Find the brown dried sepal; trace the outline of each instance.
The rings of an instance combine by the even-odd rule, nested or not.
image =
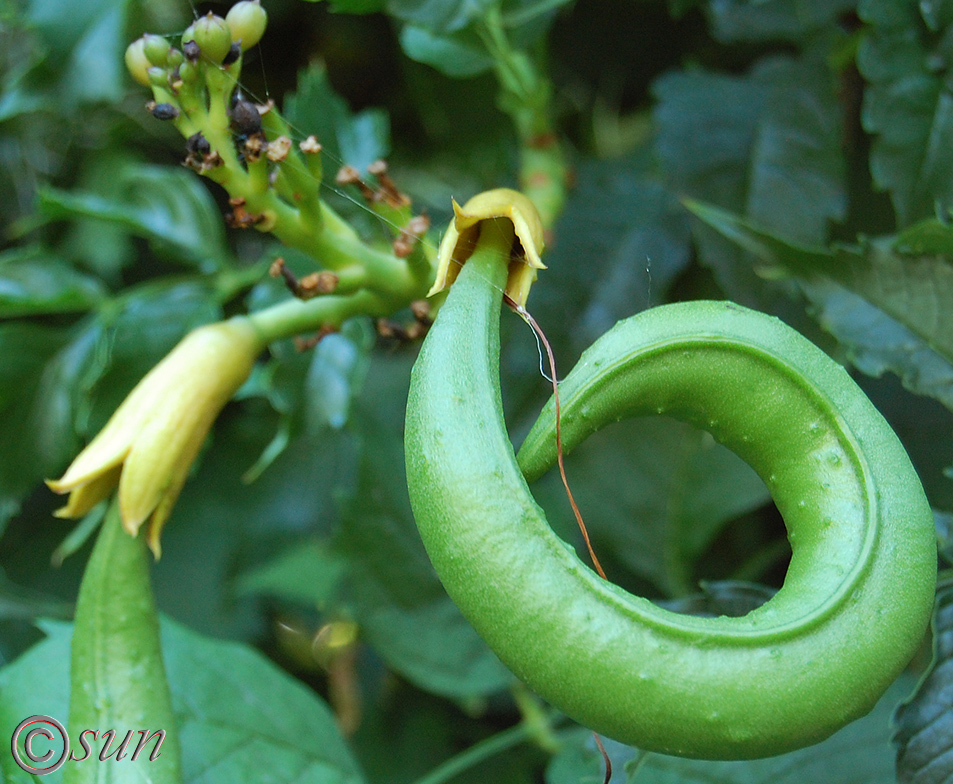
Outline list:
[[[249,213],[245,208],[246,200],[241,197],[234,197],[229,199],[229,205],[233,208],[231,212],[226,214],[225,219],[227,225],[232,228],[246,229],[261,223],[265,219],[265,215]]]
[[[280,162],[285,160],[290,151],[292,146],[292,142],[290,138],[284,135],[278,137],[267,145],[267,156],[270,162]]]
[[[317,140],[316,136],[311,135],[299,144],[299,149],[306,154],[319,154],[323,149],[321,144]]]
[[[378,185],[376,192],[376,200],[382,202],[395,209],[405,207],[410,205],[412,199],[397,188],[396,184],[388,174],[388,168],[385,160],[377,160],[368,167],[368,172],[376,178]]]
[[[273,277],[282,277],[287,287],[296,298],[307,300],[320,295],[334,293],[339,283],[338,275],[328,271],[321,271],[309,274],[299,279],[286,265],[283,258],[279,257],[272,264],[268,273]]]
[[[428,325],[432,322],[430,317],[431,309],[431,304],[429,300],[423,299],[415,300],[410,304],[410,309],[416,320],[422,324]]]
[[[358,170],[351,166],[347,165],[341,167],[336,176],[336,182],[339,186],[354,185],[359,188],[364,199],[370,204],[380,203],[395,209],[403,208],[411,204],[411,199],[397,188],[394,182],[387,173],[387,165],[385,161],[377,160],[368,167],[368,172],[374,176],[377,181],[377,187],[373,188],[362,179]]]
[[[364,182],[357,169],[349,165],[344,165],[338,171],[335,178],[336,184],[340,186],[353,185],[357,186],[368,203],[372,203],[375,199],[375,194],[373,189]]]
[[[325,325],[319,329],[319,331],[313,335],[307,337],[303,336],[296,336],[294,339],[294,344],[297,351],[302,352],[309,350],[319,343],[323,338],[330,334],[338,332],[338,328],[332,325]]]
[[[394,241],[392,246],[394,255],[400,258],[405,258],[410,255],[418,241],[424,236],[430,227],[430,220],[428,216],[424,215],[418,215],[411,219],[406,226],[402,228],[400,234]]]
[[[258,132],[251,135],[245,140],[242,146],[242,150],[245,160],[250,163],[258,162],[262,154],[270,149],[270,147],[263,133]]]
[[[427,333],[428,325],[415,321],[405,325],[399,322],[383,318],[379,318],[376,323],[376,329],[379,336],[386,339],[394,339],[401,342],[411,342],[421,338]]]

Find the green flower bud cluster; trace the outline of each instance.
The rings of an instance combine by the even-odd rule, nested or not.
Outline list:
[[[260,42],[267,26],[267,13],[258,0],[240,0],[228,12],[225,18],[209,13],[198,19],[186,29],[181,38],[182,50],[172,47],[164,37],[147,33],[128,46],[125,57],[126,67],[138,83],[149,86],[151,82],[147,72],[150,67],[173,70],[179,67],[187,60],[192,63],[202,60],[210,64],[229,66],[238,60],[241,54]]]
[[[422,298],[434,280],[435,248],[425,240],[430,220],[413,212],[410,200],[389,177],[384,161],[372,164],[365,175],[345,165],[337,175],[338,186],[359,188],[371,211],[379,213],[392,232],[364,241],[353,227],[320,198],[323,171],[321,142],[313,135],[301,140],[271,103],[260,104],[240,90],[243,53],[262,40],[268,17],[259,0],[238,0],[223,17],[210,13],[195,20],[174,44],[169,38],[148,33],[129,45],[124,59],[135,81],[152,89],[152,99],[146,106],[154,118],[172,124],[184,138],[184,164],[218,183],[228,192],[230,211],[224,218],[231,227],[272,233],[279,241],[314,258],[317,268],[328,272],[320,286],[312,287],[310,274],[289,289],[301,300],[332,291],[340,298],[333,312],[387,316]],[[305,323],[293,308],[274,323],[273,334],[284,335],[289,324]]]
[[[172,121],[186,139],[203,141],[188,144],[186,162],[204,174],[223,166],[233,170],[232,178],[245,172],[249,160],[266,151],[264,139],[255,139],[253,155],[240,148],[250,133],[236,130],[232,113],[235,103],[234,90],[240,79],[242,53],[261,40],[267,25],[267,14],[259,0],[240,0],[228,12],[225,18],[211,12],[195,20],[183,33],[177,47],[168,37],[147,33],[129,45],[125,54],[126,67],[137,82],[152,89],[154,100],[146,106],[156,119]],[[229,176],[223,175],[217,178],[224,185]],[[239,139],[238,149],[231,139],[237,135]]]

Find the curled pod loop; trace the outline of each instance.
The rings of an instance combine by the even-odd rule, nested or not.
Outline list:
[[[788,526],[793,556],[783,587],[773,599],[744,617],[699,618],[674,614],[597,577],[552,530],[526,485],[555,462],[554,408],[550,401],[516,458],[504,427],[499,387],[499,288],[506,273],[475,257],[464,266],[426,340],[413,373],[406,432],[408,482],[414,512],[425,546],[448,593],[502,661],[543,698],[593,730],[640,748],[689,757],[735,759],[770,756],[817,742],[868,711],[917,650],[929,620],[935,587],[936,553],[932,515],[915,472],[895,434],[843,369],[802,336],[774,318],[728,303],[694,302],[655,308],[618,324],[591,347],[561,385],[563,442],[567,451],[603,425],[625,417],[663,413],[705,429],[745,459],[766,481]]]

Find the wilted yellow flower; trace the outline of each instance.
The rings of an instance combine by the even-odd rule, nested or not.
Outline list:
[[[514,245],[505,293],[521,307],[525,305],[531,285],[535,281],[538,269],[546,269],[539,256],[544,248],[544,230],[538,211],[531,200],[523,194],[510,189],[500,188],[483,192],[470,199],[462,208],[453,200],[455,216],[440,244],[436,280],[428,295],[432,295],[450,286],[456,278],[462,265],[472,254],[479,236],[479,222],[486,220],[506,218],[512,221],[518,242]]]
[[[209,430],[220,410],[247,378],[264,344],[249,319],[240,317],[194,329],[140,381],[96,437],[80,453],[59,480],[47,480],[49,487],[57,493],[70,493],[67,504],[55,513],[59,517],[75,518],[84,515],[119,486],[119,510],[125,530],[135,536],[143,522],[149,521],[147,540],[157,559],[160,554],[159,536]]]

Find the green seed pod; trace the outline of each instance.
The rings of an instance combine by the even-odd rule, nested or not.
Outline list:
[[[231,32],[232,41],[240,42],[242,51],[246,51],[259,43],[265,31],[267,24],[267,13],[258,0],[242,0],[230,8],[225,18]]]
[[[617,325],[586,352],[561,386],[563,443],[567,451],[604,424],[626,417],[664,413],[709,431],[751,464],[767,483],[788,526],[793,555],[784,585],[775,597],[744,617],[699,618],[671,613],[596,576],[551,529],[523,479],[539,476],[555,460],[553,404],[547,405],[516,459],[504,426],[499,383],[499,311],[507,261],[484,251],[483,233],[477,249],[461,270],[425,341],[413,372],[406,421],[406,463],[411,501],[422,539],[446,590],[488,644],[514,673],[560,710],[601,734],[644,749],[691,757],[733,759],[770,756],[815,743],[868,712],[917,650],[931,615],[936,575],[935,536],[931,512],[916,474],[895,434],[845,371],[806,339],[776,319],[728,303],[696,302],[655,308]]]
[[[167,65],[171,68],[175,68],[181,65],[184,61],[184,55],[180,50],[170,47],[168,51]]]
[[[144,44],[144,52],[147,59],[152,66],[165,68],[168,64],[169,54],[170,48],[168,43],[163,37],[151,34],[147,34],[143,36]]]
[[[160,642],[158,615],[151,588],[144,536],[132,537],[123,528],[117,507],[114,503],[107,514],[87,565],[78,596],[72,642],[69,726],[73,750],[79,761],[67,763],[62,774],[65,784],[91,784],[102,781],[181,782],[179,737],[166,678]],[[129,731],[133,733],[125,756],[102,763],[80,738],[85,729],[114,728],[118,745]],[[145,743],[145,738],[160,731],[164,732],[159,755],[151,759],[161,737]],[[115,765],[123,775],[103,775],[107,765]],[[133,760],[138,741],[144,741],[142,752]],[[135,730],[143,730],[149,735],[141,736]]]
[[[150,63],[146,56],[144,48],[145,44],[144,38],[139,38],[134,41],[127,47],[124,57],[125,64],[130,74],[137,83],[147,87],[151,85],[148,70],[150,67]]]
[[[221,63],[228,53],[232,43],[231,34],[228,26],[223,18],[210,12],[205,16],[200,18],[194,24],[194,40],[199,46],[204,57],[216,64]]]

